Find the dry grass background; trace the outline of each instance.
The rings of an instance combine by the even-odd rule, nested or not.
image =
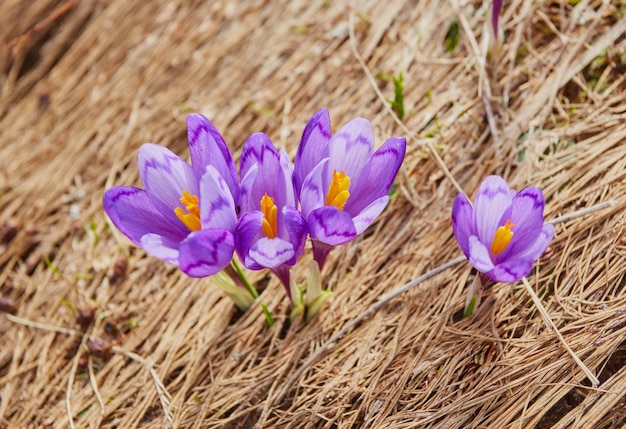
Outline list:
[[[605,428],[626,426],[626,223],[623,212],[626,201],[625,89],[626,19],[618,1],[507,1],[502,22],[507,37],[501,51],[486,59],[489,1],[228,1],[3,0],[0,17],[0,268],[0,294],[16,304],[17,316],[0,315],[0,428],[268,427],[511,428]],[[268,330],[258,306],[241,315],[209,280],[193,280],[133,247],[108,225],[100,202],[105,188],[138,183],[136,153],[142,142],[158,142],[187,157],[185,115],[191,111],[205,114],[216,124],[237,156],[247,135],[262,130],[293,155],[306,120],[321,107],[329,106],[334,129],[357,115],[372,120],[378,145],[390,136],[405,134],[385,109],[350,48],[349,15],[354,14],[354,43],[372,74],[404,72],[409,145],[400,180],[400,192],[376,224],[356,242],[333,251],[322,278],[334,291],[333,299],[310,324],[288,324],[289,303],[279,283],[264,272],[253,272],[250,278],[266,288],[261,297],[278,321]],[[483,177],[494,172],[504,175],[513,187],[541,186],[549,200],[547,217],[559,216],[613,198],[617,206],[558,225],[556,238],[529,278],[568,343],[602,381],[594,390],[544,323],[522,287],[496,284],[474,317],[459,317],[472,275],[468,262],[457,265],[389,303],[334,344],[279,398],[282,385],[321,344],[386,293],[461,254],[450,229],[450,207],[457,192],[425,146],[435,148],[459,184],[472,196]],[[108,360],[89,355],[86,340],[102,339],[115,345]],[[76,323],[75,312],[86,305],[95,309],[95,321],[84,330]],[[446,32],[457,19],[461,41],[452,54],[445,51]],[[497,134],[489,131],[485,100],[491,107]],[[392,97],[392,83],[376,78],[384,95]],[[295,271],[301,279],[309,255]]]

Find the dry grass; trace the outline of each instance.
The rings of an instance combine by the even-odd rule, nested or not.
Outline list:
[[[624,214],[626,181],[625,17],[617,2],[512,0],[505,5],[503,27],[507,37],[502,49],[487,58],[488,1],[325,2],[321,1],[246,2],[86,0],[4,1],[0,18],[0,239],[0,294],[16,303],[17,316],[0,316],[0,428],[119,427],[231,427],[608,428],[626,425],[626,247]],[[193,280],[133,247],[107,224],[100,202],[104,188],[138,183],[135,154],[142,142],[157,142],[187,156],[184,116],[193,110],[211,117],[237,155],[247,135],[262,130],[293,155],[306,119],[324,105],[330,109],[334,129],[357,115],[372,120],[378,144],[392,135],[406,134],[387,112],[350,47],[349,15],[354,14],[354,43],[372,75],[404,73],[409,147],[400,180],[400,193],[380,219],[360,240],[332,252],[323,276],[335,297],[310,324],[288,324],[289,303],[278,281],[263,272],[251,273],[251,280],[266,286],[261,298],[278,320],[269,330],[258,306],[241,315],[209,280]],[[502,173],[514,188],[541,185],[549,201],[546,216],[555,217],[611,199],[618,200],[614,207],[557,225],[556,239],[529,279],[569,345],[600,379],[600,388],[594,389],[545,325],[522,286],[494,285],[474,317],[461,319],[464,296],[473,276],[468,263],[456,265],[397,298],[352,329],[314,362],[280,398],[283,384],[318,347],[387,292],[460,255],[450,227],[450,206],[458,191],[431,154],[434,148],[463,190],[472,195],[486,174]],[[75,321],[75,312],[86,305],[95,308],[95,321],[83,330]],[[446,32],[457,19],[461,42],[451,54],[445,51]],[[115,347],[88,356],[87,340],[104,339]],[[393,95],[391,82],[375,78],[386,98]],[[309,254],[295,272],[302,277]],[[491,129],[485,111],[493,111]]]

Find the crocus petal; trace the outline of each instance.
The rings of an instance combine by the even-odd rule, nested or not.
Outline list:
[[[312,239],[334,246],[346,243],[350,241],[356,237],[357,233],[355,226],[350,215],[344,211],[340,211],[337,207],[331,206],[325,206],[312,212],[308,218],[309,231]]]
[[[277,164],[279,163],[279,157],[278,152],[273,145],[270,138],[263,133],[255,133],[248,137],[243,146],[240,158],[240,171],[241,177],[245,176],[251,166],[258,163],[262,163],[268,155],[275,159]]]
[[[289,241],[292,243],[295,253],[294,258],[298,257],[302,254],[308,232],[308,226],[301,212],[293,207],[286,206],[282,208],[283,221],[289,237]],[[287,263],[292,266],[295,262],[295,258],[293,261],[288,261]]]
[[[253,261],[262,266],[268,268],[275,268],[294,258],[295,254],[293,246],[290,242],[277,237],[272,239],[264,237],[256,241],[251,247],[248,255]]]
[[[198,180],[199,178],[189,164],[180,158],[168,149],[164,147],[154,144],[145,144],[140,147],[138,158],[138,164],[140,176],[146,190],[151,197],[154,197],[162,202],[172,210],[176,207],[183,207],[179,200],[183,194],[183,190],[187,190],[194,195],[198,195]]]
[[[203,229],[212,228],[224,229],[233,232],[237,223],[235,205],[229,187],[218,171],[212,166],[208,166],[205,173],[202,177],[200,183],[200,207],[201,223]]]
[[[199,114],[191,114],[187,118],[188,141],[190,152],[192,166],[198,177],[203,176],[206,170],[206,166],[211,165],[216,168],[219,173],[227,184],[231,193],[235,200],[238,198],[239,188],[237,180],[237,171],[230,151],[223,138],[215,126],[205,117]]]
[[[545,251],[554,236],[554,225],[550,224],[543,225],[543,227],[535,242],[530,246],[519,256],[522,257],[530,258],[534,260],[540,257]]]
[[[245,177],[249,169],[257,163],[259,171],[250,189],[248,198],[252,209],[259,209],[261,199],[265,193],[273,198],[277,207],[281,207],[287,203],[286,196],[287,196],[285,172],[282,170],[280,155],[268,137],[260,132],[249,137],[244,144],[240,160],[242,177]],[[289,175],[289,185],[293,190],[293,184]]]
[[[141,236],[140,245],[148,254],[173,264],[178,265],[179,249],[180,241],[161,236],[156,234],[151,233]]]
[[[486,273],[490,271],[495,267],[492,261],[488,250],[485,245],[481,242],[477,236],[469,236],[469,261],[478,271]]]
[[[455,237],[465,256],[469,258],[470,253],[469,238],[470,236],[476,234],[473,230],[473,210],[470,202],[465,194],[460,194],[455,198],[452,210],[452,226]]]
[[[241,190],[240,195],[239,201],[237,206],[242,214],[256,209],[258,202],[254,203],[251,198],[252,187],[256,179],[256,176],[258,172],[258,164],[254,164],[253,166],[249,168],[246,174],[242,177],[240,189]]]
[[[290,160],[285,150],[281,148],[280,155],[280,167],[282,174],[282,179],[284,183],[284,201],[282,205],[288,205],[294,207],[296,206],[295,189],[294,191],[293,178],[294,170],[293,165]]]
[[[259,211],[252,211],[243,215],[238,222],[235,231],[235,248],[241,260],[248,269],[261,269],[262,267],[255,263],[250,264],[248,261],[248,254],[254,240],[261,232],[263,218],[263,214]]]
[[[360,234],[367,229],[376,218],[380,215],[387,205],[389,201],[388,195],[385,195],[375,200],[368,206],[360,212],[357,216],[353,217],[353,223],[356,230],[357,234]]]
[[[230,263],[232,259],[234,250],[234,238],[232,232],[221,229],[203,229],[192,233],[180,244],[179,265],[182,271],[191,277],[206,277],[217,273]]]
[[[305,179],[301,190],[300,201],[302,212],[306,218],[316,209],[325,206],[325,192],[328,185],[325,185],[324,181],[325,173],[328,167],[328,159],[325,159],[316,166]]]
[[[362,170],[358,178],[353,176],[350,189],[350,196],[344,209],[353,215],[360,212],[374,200],[384,195],[387,195],[395,179],[397,173],[403,161],[406,150],[406,140],[403,138],[393,138],[388,140],[376,151],[367,164]]]
[[[506,182],[500,176],[489,176],[481,184],[475,199],[474,210],[474,223],[476,227],[476,232],[481,242],[490,245],[493,240],[495,232],[500,225],[501,220],[507,212],[510,213],[512,198],[510,190]]]
[[[514,234],[505,252],[498,256],[498,260],[516,259],[518,254],[523,254],[530,247],[534,244],[541,232],[544,222],[543,209],[544,211],[544,198],[541,190],[534,187],[528,187],[519,192],[512,200],[510,218],[511,222],[516,226],[512,229]]]
[[[103,205],[105,210],[115,226],[136,245],[141,246],[141,240],[144,235],[152,233],[163,236],[172,241],[181,241],[189,233],[169,209],[159,210],[156,202],[149,198],[145,190],[133,187],[115,187],[104,192]]]
[[[493,281],[510,283],[518,281],[529,274],[532,269],[534,260],[529,258],[527,259],[512,259],[497,265],[490,271],[486,273]]]
[[[374,147],[374,138],[372,128],[370,122],[362,118],[356,118],[344,125],[331,139],[329,155],[330,161],[328,174],[332,175],[333,171],[343,171],[349,177],[358,177],[362,169],[372,155]]]
[[[331,127],[329,113],[327,109],[323,108],[313,115],[306,125],[295,157],[294,182],[298,196],[306,177],[321,160],[328,157],[329,149],[329,144],[331,137]]]

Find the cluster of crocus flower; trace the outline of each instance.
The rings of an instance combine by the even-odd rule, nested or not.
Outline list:
[[[302,254],[307,237],[312,238],[315,261],[322,267],[330,250],[335,246],[349,242],[366,229],[383,210],[389,201],[388,193],[405,155],[406,143],[405,138],[391,138],[375,152],[371,123],[358,117],[345,125],[332,136],[328,111],[323,108],[311,118],[306,126],[297,153],[294,167],[284,150],[278,151],[267,135],[260,133],[251,135],[245,142],[241,153],[239,179],[232,155],[218,130],[207,118],[194,113],[187,118],[188,137],[191,165],[164,147],[147,143],[140,148],[138,158],[139,173],[145,189],[133,187],[114,187],[104,193],[104,207],[114,225],[135,244],[143,248],[147,253],[179,266],[182,271],[192,277],[206,277],[225,270],[239,285],[237,265],[231,266],[235,251],[245,267],[254,270],[268,268],[281,280],[292,300],[293,283],[290,277],[290,269]]]

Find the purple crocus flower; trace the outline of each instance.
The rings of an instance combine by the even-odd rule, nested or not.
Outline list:
[[[554,235],[554,225],[544,223],[544,197],[540,188],[528,187],[517,193],[509,188],[506,182],[500,176],[489,176],[483,181],[478,190],[473,208],[465,194],[458,195],[454,202],[452,213],[452,225],[455,236],[463,252],[474,268],[488,276],[492,281],[507,282],[516,282],[530,273],[534,262],[545,250]]]
[[[269,268],[280,278],[289,294],[289,266],[294,265],[298,257],[302,254],[307,234],[306,223],[298,210],[292,178],[293,168],[284,149],[279,153],[273,145],[269,137],[262,133],[256,133],[247,139],[242,150],[240,162],[241,183],[240,216],[235,235],[235,244],[238,255],[247,268],[255,270]]]
[[[295,164],[294,180],[304,216],[307,221],[313,244],[314,256],[321,269],[329,251],[335,246],[349,242],[365,230],[384,209],[389,201],[388,193],[405,155],[406,139],[398,137],[389,139],[375,153],[373,132],[370,122],[361,118],[354,119],[346,124],[333,136],[330,129],[330,121],[327,109],[315,113],[306,126],[296,157]]]
[[[135,244],[141,247],[150,254],[178,266],[190,277],[203,277],[217,273],[230,263],[234,250],[234,232],[236,224],[235,202],[239,196],[239,188],[235,166],[231,155],[221,135],[209,120],[198,114],[187,116],[188,140],[192,166],[166,148],[155,144],[145,144],[140,148],[138,158],[139,174],[146,190],[134,187],[115,187],[105,192],[103,203],[106,211],[114,225]]]

